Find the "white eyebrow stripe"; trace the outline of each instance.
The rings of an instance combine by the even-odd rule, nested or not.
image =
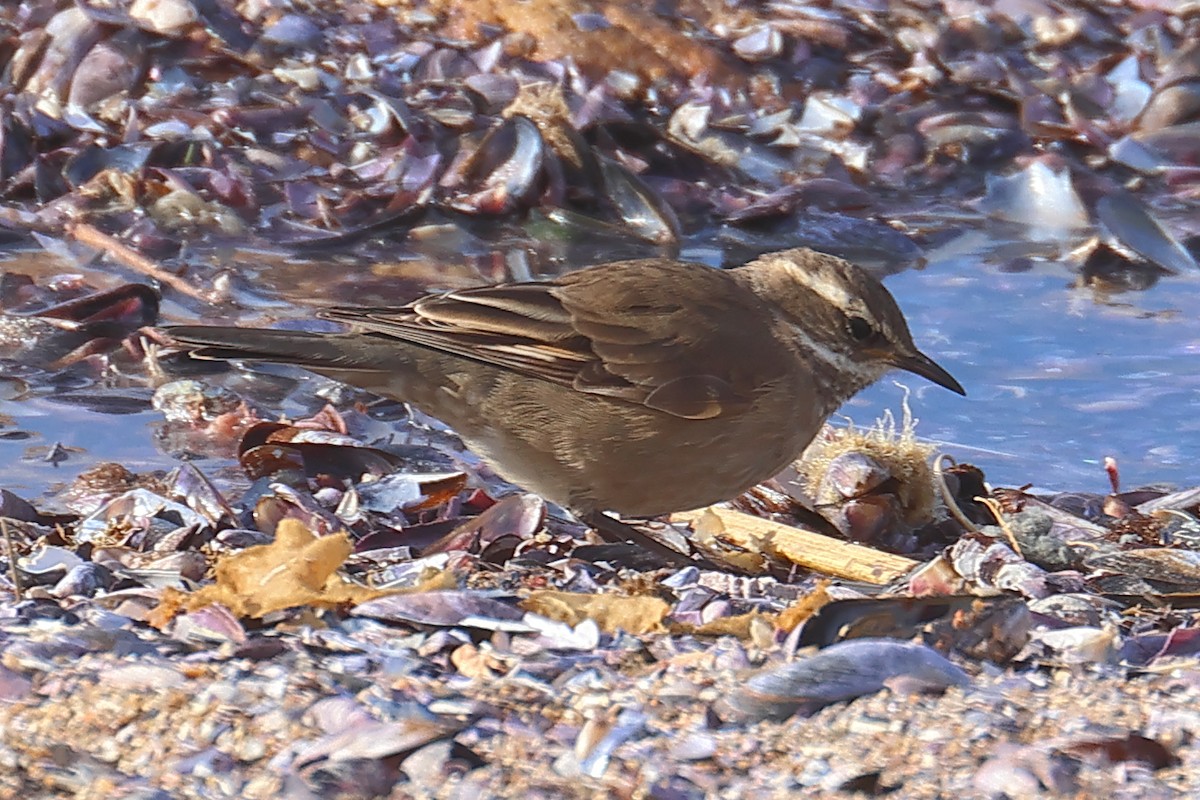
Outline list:
[[[826,274],[806,270],[791,265],[790,270],[792,276],[796,281],[817,294],[831,304],[840,309],[848,309],[851,305],[851,297],[843,284],[831,278]]]

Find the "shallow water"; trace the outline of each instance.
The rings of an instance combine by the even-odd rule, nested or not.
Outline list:
[[[918,345],[952,372],[969,391],[966,399],[897,372],[849,403],[841,413],[862,426],[889,409],[899,415],[907,385],[920,437],[943,443],[946,453],[980,466],[994,485],[1034,484],[1042,488],[1106,491],[1103,457],[1116,457],[1125,486],[1164,482],[1180,485],[1200,483],[1200,469],[1192,455],[1200,450],[1200,424],[1193,396],[1200,381],[1200,318],[1190,311],[1200,305],[1200,275],[1170,276],[1149,290],[1104,297],[1090,289],[1072,288],[1073,274],[1063,265],[1043,261],[1022,272],[1004,272],[983,249],[954,242],[926,251],[928,266],[891,275],[885,280],[906,312]],[[178,462],[160,449],[154,433],[161,416],[145,404],[148,388],[108,390],[115,396],[137,397],[132,413],[102,413],[37,392],[0,401],[0,413],[10,418],[0,434],[0,456],[6,465],[4,487],[31,498],[100,461],[117,461],[134,470],[169,469]],[[273,318],[303,315],[296,303],[316,302],[312,290],[282,275],[293,269],[317,286],[335,271],[346,281],[335,291],[337,302],[399,302],[403,297],[387,298],[388,270],[292,264],[286,269],[262,268],[250,283],[251,311],[240,320],[251,325],[265,307]],[[49,258],[31,259],[27,255],[12,269],[35,273],[36,280],[74,270]],[[401,269],[408,296],[439,279],[427,271]],[[173,305],[168,291],[163,322],[196,317],[196,311]],[[56,442],[66,446],[65,461],[46,460],[46,450]],[[89,281],[112,286],[115,277],[92,271]],[[473,279],[469,270],[451,270],[454,284]],[[94,391],[103,391],[106,382],[99,378]]]
[[[1061,265],[1047,264],[1028,272],[1007,274],[992,266],[963,257],[940,259],[935,251],[927,269],[892,276],[887,283],[906,312],[918,343],[956,376],[968,391],[967,399],[897,376],[913,389],[912,405],[921,436],[946,443],[946,452],[982,467],[991,482],[1000,485],[1031,483],[1045,488],[1108,491],[1103,457],[1116,457],[1125,487],[1162,481],[1182,485],[1199,483],[1200,421],[1194,396],[1200,380],[1200,320],[1193,311],[1200,300],[1200,275],[1169,277],[1147,291],[1102,297],[1090,289],[1072,287],[1073,275]],[[856,419],[867,419],[899,403],[903,392],[887,380],[854,400],[846,410]]]

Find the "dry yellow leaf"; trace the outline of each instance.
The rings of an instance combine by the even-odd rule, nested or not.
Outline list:
[[[519,605],[524,610],[575,626],[585,619],[593,619],[602,630],[609,634],[622,630],[635,635],[662,630],[662,622],[669,611],[668,603],[658,598],[643,596],[630,597],[606,594],[589,594],[545,590],[534,592]]]
[[[695,635],[715,636],[732,635],[744,640],[752,638],[752,632],[756,623],[776,623],[776,614],[764,614],[757,611],[747,613],[734,616],[718,618],[695,627],[692,631]]]
[[[796,627],[811,617],[825,605],[832,601],[826,589],[832,582],[826,579],[819,582],[813,590],[779,613],[777,619],[777,625],[780,629],[790,632]]]
[[[179,611],[192,611],[214,602],[221,603],[239,617],[260,618],[272,612],[298,606],[314,606],[326,608],[356,604],[394,592],[369,589],[346,581],[336,572],[352,551],[351,541],[344,533],[319,538],[294,519],[284,519],[277,527],[275,540],[270,544],[252,547],[219,559],[215,569],[216,583],[189,594],[171,589],[165,590],[158,606],[152,611],[148,621],[157,627],[164,627]]]
[[[462,645],[450,653],[450,661],[463,676],[476,679],[489,679],[495,677],[503,671],[504,667],[503,663],[491,653],[485,652],[470,643]]]

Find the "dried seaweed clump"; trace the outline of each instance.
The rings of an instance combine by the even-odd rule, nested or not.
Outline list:
[[[832,505],[837,506],[860,498],[888,494],[897,498],[901,519],[909,525],[916,526],[933,519],[937,501],[936,482],[931,462],[936,446],[918,440],[915,434],[916,423],[906,398],[902,403],[902,415],[899,425],[889,409],[871,428],[859,429],[851,420],[846,428],[839,429],[828,426],[807,448],[795,465],[803,484],[819,508]]]

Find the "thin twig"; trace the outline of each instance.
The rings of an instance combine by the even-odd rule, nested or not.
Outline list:
[[[23,590],[17,566],[16,553],[13,539],[5,518],[0,516],[0,531],[5,539],[10,571],[10,578],[13,584],[13,589],[16,600],[20,601],[23,597]]]
[[[68,228],[68,232],[76,241],[99,250],[123,265],[167,285],[181,294],[206,303],[212,302],[207,293],[193,286],[181,277],[164,269],[132,248],[108,234],[87,223],[75,223]]]
[[[942,466],[943,460],[949,461],[952,467],[958,464],[949,454],[938,454],[933,463],[934,476],[944,504],[951,515],[969,532],[978,533],[979,529],[964,513],[954,497],[947,484]]]
[[[996,520],[997,524],[1005,535],[1014,552],[1024,560],[1024,555],[1013,531],[1005,519],[999,502],[993,498],[983,497],[975,497],[974,500],[981,503],[990,510]]]
[[[703,515],[714,514],[723,527],[720,537],[746,549],[762,549],[768,554],[814,572],[883,586],[902,578],[921,565],[912,559],[866,547],[800,528],[760,518],[731,509],[714,506],[707,509],[671,514],[670,521],[696,523]]]

